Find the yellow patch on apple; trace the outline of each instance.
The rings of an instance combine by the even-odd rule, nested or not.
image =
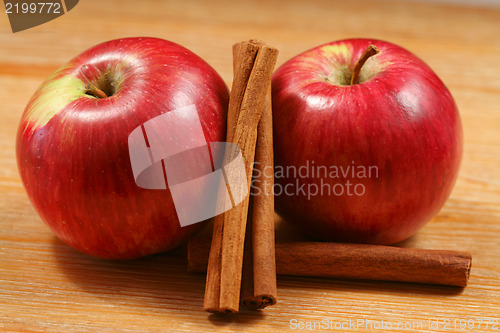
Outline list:
[[[42,127],[48,123],[55,115],[67,105],[82,96],[85,86],[81,80],[71,75],[59,75],[67,68],[60,68],[39,87],[32,100],[29,104],[29,108],[26,111],[26,119],[36,127]],[[57,79],[52,79],[59,76]]]

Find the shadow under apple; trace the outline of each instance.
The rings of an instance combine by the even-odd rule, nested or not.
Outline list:
[[[79,252],[70,247],[54,236],[52,240],[52,251],[59,269],[71,285],[70,289],[85,294],[85,298],[90,296],[89,307],[94,305],[119,308],[117,311],[140,313],[145,319],[149,316],[165,315],[166,320],[174,315],[178,317],[189,325],[189,321],[208,321],[217,326],[233,323],[249,323],[262,320],[265,316],[264,312],[256,311],[243,311],[236,316],[221,316],[209,314],[203,311],[203,300],[205,288],[205,274],[194,274],[187,272],[187,247],[184,246],[169,252],[145,257],[140,259],[117,261],[98,259]],[[97,307],[90,311],[99,311]]]

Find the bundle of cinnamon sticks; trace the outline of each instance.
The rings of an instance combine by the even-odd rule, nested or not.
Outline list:
[[[276,280],[274,250],[274,200],[272,191],[273,177],[266,177],[261,184],[261,192],[259,196],[253,196],[251,219],[248,219],[250,200],[250,195],[234,208],[215,217],[212,241],[209,258],[204,304],[204,310],[211,312],[238,312],[240,304],[240,287],[244,286],[242,293],[244,304],[257,308],[261,308],[276,303]],[[273,167],[271,97],[270,92],[271,78],[278,54],[278,50],[259,41],[250,41],[237,44],[233,47],[234,77],[230,98],[228,112],[226,141],[239,145],[245,165],[246,179],[241,179],[239,186],[246,186],[249,193],[255,159],[260,167]],[[239,179],[234,175],[226,175],[226,179]],[[242,274],[245,255],[245,275]],[[232,153],[226,151],[226,157]],[[246,242],[245,235],[249,229]]]
[[[272,114],[271,101],[271,78],[278,54],[278,50],[256,39],[233,45],[233,65],[234,75],[228,111],[226,141],[240,148],[245,166],[245,174],[224,175],[226,179],[238,180],[236,188],[232,187],[231,191],[242,190],[250,194],[252,180],[258,183],[259,193],[252,193],[235,207],[214,218],[212,237],[192,237],[188,246],[188,267],[191,272],[207,272],[204,307],[207,312],[236,313],[241,306],[254,309],[262,309],[277,302],[276,274],[397,281],[438,284],[464,287],[468,281],[471,264],[471,254],[458,252],[416,249],[405,249],[386,246],[305,242],[278,243],[275,250],[273,175],[265,170],[273,170]],[[230,150],[225,152],[226,161],[231,159],[236,152]]]

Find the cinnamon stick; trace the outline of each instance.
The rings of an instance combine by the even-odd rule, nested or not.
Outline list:
[[[240,305],[254,309],[257,308],[257,304],[254,300],[253,258],[252,243],[252,218],[253,202],[252,197],[250,197],[245,238],[244,247],[241,288],[240,293]],[[240,50],[244,43],[238,43],[233,45],[233,72],[236,73],[240,63],[239,54]],[[259,129],[262,119],[262,115],[257,132],[256,152],[258,150],[259,142]],[[259,46],[259,43],[251,43],[251,45]]]
[[[228,109],[226,141],[233,142],[242,101],[245,93],[245,89],[252,71],[254,63],[258,50],[258,46],[250,43],[243,43],[239,51],[241,53],[239,65],[235,66],[233,82]],[[213,226],[213,234],[207,271],[207,276],[204,301],[204,310],[211,312],[216,312],[221,311],[220,300],[220,290],[222,247],[222,237],[224,221],[224,214],[215,216]],[[192,238],[189,243],[190,246],[197,242]]]
[[[252,193],[248,215],[243,264],[241,292],[241,303],[244,307],[252,309],[261,309],[276,303],[277,295],[274,238],[274,196],[273,191],[274,179],[272,117],[271,86],[269,83],[263,112],[258,126],[253,181],[256,190]],[[233,46],[233,68],[235,72],[239,63],[239,54],[242,43],[238,43]],[[261,46],[265,45],[264,41],[250,39],[250,43]]]
[[[245,41],[241,46],[239,51],[237,71],[235,71],[228,112],[228,126],[226,140],[236,144],[241,150],[245,166],[244,175],[238,170],[231,171],[233,174],[226,174],[225,178],[232,184],[231,191],[240,191],[244,186],[249,193],[257,136],[257,129],[264,107],[267,91],[278,52],[274,48]],[[213,239],[210,253],[204,303],[204,310],[211,312],[238,312],[239,307],[245,233],[249,201],[249,195],[235,207],[216,217],[214,221]],[[225,160],[232,160],[236,153],[231,149],[225,153]]]
[[[433,250],[359,244],[349,244],[317,242],[276,243],[276,269],[278,275],[324,277],[347,279],[379,280],[444,285],[462,287],[466,286],[469,278],[472,262],[471,253],[440,250]],[[208,250],[209,240],[200,239],[188,249],[188,271],[193,272],[205,272],[207,265],[206,251]]]

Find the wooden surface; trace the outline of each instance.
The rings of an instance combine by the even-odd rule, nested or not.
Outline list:
[[[428,319],[439,320],[439,331],[460,331],[460,319],[475,325],[471,332],[500,330],[500,325],[485,327],[486,319],[500,320],[500,40],[497,27],[500,21],[500,9],[465,7],[412,2],[367,2],[282,0],[260,1],[103,1],[83,0],[69,13],[41,26],[15,34],[11,33],[6,14],[0,13],[0,315],[0,331],[60,332],[173,331],[211,332],[216,331],[280,332],[292,330],[294,321],[305,323],[326,320],[331,331],[348,331],[353,329],[335,329],[335,324],[372,319],[376,324],[401,322],[408,327],[415,321],[424,323],[421,331],[429,330]],[[400,246],[470,251],[474,255],[470,285],[463,290],[443,287],[393,283],[365,282],[307,278],[280,278],[278,282],[279,304],[260,312],[246,312],[230,317],[210,315],[202,311],[204,276],[187,274],[184,249],[129,262],[111,262],[94,259],[79,253],[59,241],[41,221],[31,206],[20,181],[15,160],[15,138],[18,122],[25,105],[41,81],[60,65],[90,46],[109,39],[138,35],[150,35],[178,42],[206,59],[230,85],[232,74],[231,44],[251,38],[262,39],[280,49],[278,65],[302,51],[328,41],[357,36],[386,39],[410,49],[430,65],[449,87],[460,109],[465,133],[465,149],[459,179],[450,198],[440,213],[416,235],[404,242]]]

